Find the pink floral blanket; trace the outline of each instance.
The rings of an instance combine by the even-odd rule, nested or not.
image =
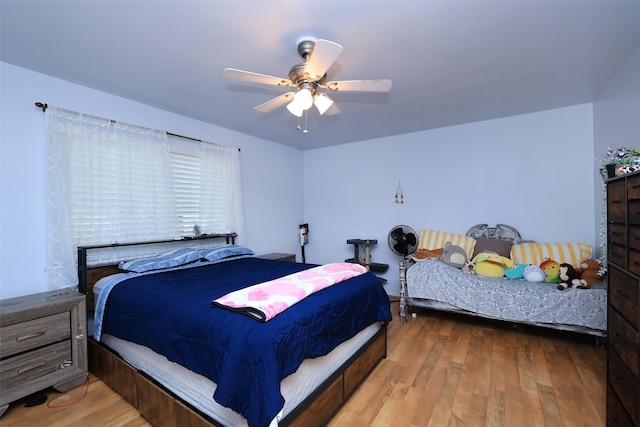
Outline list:
[[[227,309],[245,314],[261,321],[266,322],[285,310],[313,293],[343,281],[360,275],[368,271],[362,265],[351,263],[331,263],[302,271],[235,291],[213,301],[212,306]]]

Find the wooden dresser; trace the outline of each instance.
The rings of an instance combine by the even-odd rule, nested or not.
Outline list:
[[[608,329],[607,404],[607,423],[608,427],[619,426],[640,426],[640,313],[639,309],[640,287],[640,172],[612,178],[607,184],[607,207],[608,283]]]
[[[88,375],[85,296],[74,290],[60,290],[0,300],[0,416],[4,413],[10,402],[52,386],[62,393],[81,385],[86,381]]]

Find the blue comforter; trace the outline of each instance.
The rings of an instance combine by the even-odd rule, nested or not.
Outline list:
[[[280,392],[280,380],[295,372],[303,360],[324,355],[366,327],[378,321],[391,321],[389,298],[375,275],[367,273],[313,294],[267,322],[259,322],[247,316],[211,306],[213,300],[232,291],[309,268],[314,265],[253,258],[243,258],[232,261],[146,275],[126,279],[112,288],[106,302],[101,332],[146,346],[173,361],[214,381],[218,385],[213,397],[217,402],[234,410],[244,416],[251,427],[266,427],[283,407],[284,399]]]

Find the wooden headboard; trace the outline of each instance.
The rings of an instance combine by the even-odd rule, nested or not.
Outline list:
[[[121,272],[118,267],[118,263],[112,264],[105,264],[91,267],[87,265],[87,259],[88,253],[92,250],[111,248],[177,243],[179,242],[183,244],[190,241],[200,241],[210,239],[225,239],[227,244],[234,244],[238,233],[230,233],[226,234],[210,234],[197,238],[187,238],[168,240],[162,240],[138,242],[126,243],[117,243],[102,245],[82,246],[78,247],[78,291],[87,295],[87,310],[93,310],[94,304],[94,300],[93,287],[101,278]]]

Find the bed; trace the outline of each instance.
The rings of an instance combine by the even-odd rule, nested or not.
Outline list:
[[[374,274],[365,271],[314,292],[278,312],[273,318],[260,319],[232,307],[218,305],[219,298],[286,278],[308,276],[322,266],[258,258],[251,251],[233,244],[226,244],[206,253],[213,256],[195,255],[185,261],[159,270],[131,271],[132,264],[141,260],[92,268],[86,266],[86,259],[79,260],[81,291],[93,296],[93,336],[89,344],[90,370],[136,407],[153,425],[225,425],[258,427],[296,425],[321,425],[329,419],[386,354],[386,325],[391,319],[388,297]],[[87,248],[78,251],[86,256]]]
[[[451,267],[434,256],[412,261],[401,281],[401,320],[406,323],[406,313],[416,307],[475,316],[520,324],[573,332],[601,337],[606,337],[607,314],[606,310],[607,292],[604,280],[593,285],[588,289],[567,289],[559,291],[554,283],[533,283],[522,280],[512,280],[505,277],[497,278],[468,274],[463,269]],[[465,249],[471,259],[473,254],[483,250],[501,251],[511,259],[521,263],[538,265],[542,260],[551,259],[576,265],[582,260],[591,257],[591,246],[580,243],[546,243],[524,242],[516,229],[499,223],[495,228],[480,224],[471,228],[464,235],[433,230],[421,230],[419,247],[429,250],[444,246],[447,240]]]

